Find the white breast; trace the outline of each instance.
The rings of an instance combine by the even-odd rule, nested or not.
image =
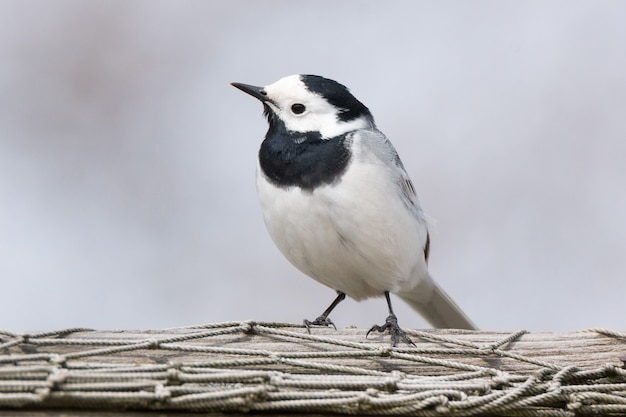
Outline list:
[[[380,296],[386,291],[394,292],[410,290],[427,274],[423,250],[427,233],[425,224],[412,213],[401,199],[399,185],[394,182],[396,175],[390,165],[371,157],[363,158],[358,154],[365,151],[356,137],[354,144],[352,161],[340,181],[319,187],[312,191],[304,191],[296,187],[279,188],[268,182],[261,170],[257,168],[257,189],[265,223],[272,239],[287,259],[302,272],[331,288],[343,292],[357,300],[374,296]]]

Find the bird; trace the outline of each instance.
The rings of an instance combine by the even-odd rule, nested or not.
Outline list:
[[[335,326],[329,315],[347,296],[357,301],[375,297],[385,297],[389,314],[382,325],[375,325],[367,332],[389,332],[392,346],[400,342],[414,344],[400,325],[392,307],[390,293],[397,295],[419,313],[435,328],[477,329],[475,325],[427,272],[430,247],[429,223],[421,207],[414,187],[394,146],[376,126],[372,112],[341,83],[318,75],[296,74],[284,77],[264,87],[234,82],[230,84],[260,101],[269,126],[258,152],[256,179],[257,193],[266,227],[272,240],[289,262],[306,275],[336,291],[336,297],[327,309],[314,320],[303,320],[309,333],[312,326]]]

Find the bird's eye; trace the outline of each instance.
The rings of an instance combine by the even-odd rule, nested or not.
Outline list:
[[[296,103],[292,105],[291,108],[292,113],[296,114],[297,115],[302,114],[306,109],[306,108],[303,104],[299,103]]]

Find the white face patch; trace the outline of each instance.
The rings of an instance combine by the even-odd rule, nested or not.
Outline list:
[[[272,102],[267,104],[285,124],[286,128],[291,131],[300,132],[319,131],[323,138],[331,138],[356,129],[372,127],[366,118],[360,118],[347,122],[341,121],[338,116],[341,110],[333,106],[321,96],[308,90],[298,75],[292,75],[283,78],[272,84],[263,88]]]

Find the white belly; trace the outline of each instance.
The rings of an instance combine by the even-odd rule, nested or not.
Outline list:
[[[423,250],[426,239],[426,226],[409,211],[398,194],[400,190],[388,181],[387,167],[374,164],[360,165],[356,169],[352,163],[339,182],[319,187],[311,192],[295,187],[282,189],[270,184],[258,169],[257,174],[257,188],[266,226],[274,242],[288,260],[302,272],[334,290],[340,291],[357,300],[382,295],[386,291],[394,292],[411,290],[427,273]]]

